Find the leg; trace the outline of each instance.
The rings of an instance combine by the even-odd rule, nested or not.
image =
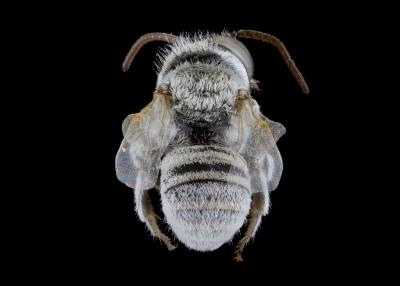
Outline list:
[[[260,193],[253,194],[252,202],[249,217],[249,221],[245,232],[243,237],[239,241],[235,248],[234,255],[233,259],[237,262],[242,262],[243,260],[242,253],[245,246],[249,241],[255,234],[260,224],[262,216],[268,211],[269,203],[269,198],[268,194]]]
[[[163,233],[159,227],[157,222],[160,218],[154,211],[149,195],[148,190],[143,191],[139,189],[135,189],[135,198],[136,210],[141,221],[145,222],[152,235],[160,239],[167,247],[169,251],[175,250],[176,246],[172,244],[168,236]]]

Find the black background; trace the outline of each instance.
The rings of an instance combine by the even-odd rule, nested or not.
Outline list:
[[[124,280],[130,284],[140,278],[185,282],[180,273],[188,274],[195,281],[218,277],[222,281],[288,280],[316,282],[341,279],[345,274],[354,273],[354,264],[365,256],[360,243],[353,236],[361,226],[356,217],[352,216],[358,190],[355,186],[353,163],[357,147],[349,138],[351,132],[354,136],[356,123],[348,116],[354,113],[353,104],[360,103],[358,94],[351,94],[352,88],[346,76],[354,68],[347,61],[354,48],[353,44],[342,45],[343,41],[357,37],[358,26],[349,26],[345,20],[348,16],[345,10],[317,6],[310,10],[263,8],[252,6],[226,8],[204,3],[198,6],[187,7],[181,12],[150,4],[149,7],[108,6],[72,9],[71,13],[58,9],[46,26],[59,19],[63,23],[56,33],[52,32],[44,53],[51,57],[47,85],[42,98],[46,105],[41,106],[40,121],[51,143],[43,146],[53,163],[46,166],[46,194],[42,197],[46,210],[38,209],[44,223],[40,230],[44,235],[32,240],[37,252],[47,263],[34,274],[52,273],[57,279],[84,279],[88,281],[107,281]],[[116,179],[114,167],[114,159],[122,139],[121,124],[126,115],[140,111],[151,99],[156,80],[154,60],[161,43],[151,43],[142,50],[127,73],[123,73],[121,67],[124,57],[136,39],[147,32],[165,32],[177,34],[182,32],[205,31],[219,32],[223,30],[251,29],[271,33],[283,41],[309,85],[311,94],[304,95],[277,52],[268,45],[250,40],[242,40],[253,56],[255,64],[255,78],[261,82],[263,91],[254,96],[266,116],[283,124],[288,131],[278,143],[284,162],[284,172],[278,189],[271,194],[272,206],[253,242],[245,248],[243,264],[232,262],[233,249],[237,239],[213,252],[201,253],[187,250],[181,243],[175,252],[170,252],[158,241],[153,239],[134,213],[133,192]],[[160,206],[160,202],[154,193],[154,204]]]

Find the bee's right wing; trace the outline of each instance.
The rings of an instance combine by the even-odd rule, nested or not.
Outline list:
[[[248,165],[251,178],[252,193],[267,192],[274,190],[278,185],[281,177],[283,166],[281,156],[276,144],[279,138],[285,133],[285,129],[283,125],[277,122],[272,121],[260,113],[258,105],[250,96],[238,99],[235,113],[231,117],[229,127],[226,132],[225,138],[229,146],[243,156]]]
[[[122,129],[124,137],[116,157],[116,173],[119,180],[128,186],[135,189],[145,190],[153,188],[157,181],[159,173],[161,159],[169,143],[176,133],[173,114],[171,109],[168,95],[156,92],[152,101],[143,109],[139,113],[129,115],[124,121],[122,125]]]

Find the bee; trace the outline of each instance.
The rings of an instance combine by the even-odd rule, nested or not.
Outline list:
[[[269,119],[261,113],[259,106],[250,93],[259,87],[253,78],[254,64],[249,51],[238,38],[254,39],[270,44],[277,49],[304,93],[309,94],[308,86],[284,45],[278,38],[262,32],[249,30],[241,30],[236,32],[208,33],[176,36],[164,33],[149,33],[142,36],[133,44],[123,63],[123,70],[127,71],[137,54],[145,44],[155,41],[165,42],[169,45],[158,55],[159,65],[157,82],[152,101],[138,113],[127,116],[122,125],[124,138],[116,156],[116,173],[119,180],[134,190],[135,207],[139,219],[146,224],[152,235],[158,238],[171,250],[176,248],[169,237],[161,230],[158,222],[161,218],[156,214],[150,199],[149,190],[155,188],[159,191],[165,220],[177,239],[190,249],[203,252],[216,250],[225,243],[230,242],[246,223],[246,227],[234,250],[234,260],[243,261],[242,253],[244,247],[255,234],[260,225],[262,217],[268,214],[270,203],[269,193],[278,187],[284,165],[276,143],[285,132],[284,125]]]

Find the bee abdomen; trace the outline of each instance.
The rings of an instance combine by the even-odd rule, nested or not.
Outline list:
[[[161,172],[161,191],[163,210],[167,221],[177,238],[190,248],[201,251],[212,251],[231,239],[244,223],[250,207],[250,181],[246,163],[241,156],[226,148],[213,146],[191,146],[189,147],[180,147],[167,154],[162,163]]]

